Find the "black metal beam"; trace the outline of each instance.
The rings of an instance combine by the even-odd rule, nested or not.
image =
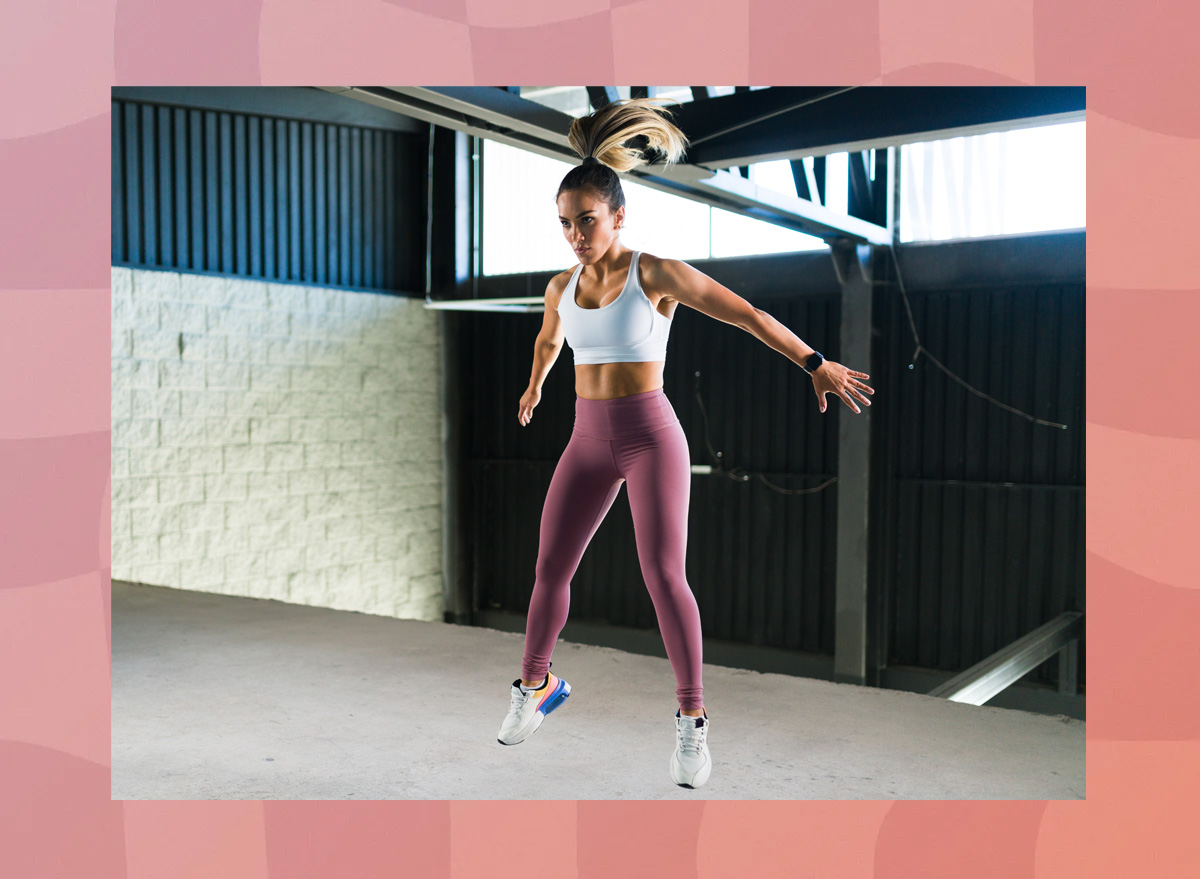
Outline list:
[[[692,95],[693,101],[697,101],[706,100],[716,95],[712,87],[690,87]]]
[[[808,200],[812,200],[811,190],[808,184],[807,176],[802,159],[795,159],[790,162],[793,177],[798,197]]]
[[[1052,121],[1082,116],[1085,108],[1085,88],[1084,87],[861,87],[847,90],[807,87],[778,87],[690,102],[677,108],[676,121],[692,141],[688,161],[710,167],[728,167],[773,158],[861,149],[1007,128],[1032,120]]]
[[[617,88],[612,86],[604,87],[586,87],[589,98],[593,111],[598,110],[619,99],[619,93]]]
[[[428,122],[496,140],[540,154],[573,161],[566,135],[573,121],[569,115],[522,98],[497,87],[448,87],[430,88],[401,86],[392,88],[358,87],[342,91],[350,97],[390,108]],[[633,170],[632,175],[648,186],[824,238],[845,238],[879,244],[890,242],[890,234],[885,228],[828,210],[812,203],[758,189],[737,175],[683,164],[673,168],[661,168],[653,165]]]
[[[849,163],[848,212],[853,216],[871,221],[874,213],[873,194],[868,166],[869,152],[853,152],[848,155]]]

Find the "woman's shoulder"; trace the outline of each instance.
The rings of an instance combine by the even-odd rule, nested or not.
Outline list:
[[[567,269],[551,277],[546,289],[546,296],[547,304],[551,304],[556,307],[572,277],[577,266]]]
[[[649,253],[642,252],[639,258],[639,275],[643,282],[653,285],[657,284],[674,273],[680,267],[684,265],[681,261],[673,259],[659,257]]]

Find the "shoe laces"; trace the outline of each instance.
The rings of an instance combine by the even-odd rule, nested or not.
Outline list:
[[[677,728],[679,735],[678,749],[682,752],[688,752],[701,753],[705,743],[708,726],[707,722],[700,726],[695,725],[696,718],[681,715],[677,720]]]
[[[510,709],[511,712],[519,712],[533,695],[532,692],[527,693],[518,686],[513,689],[512,693]]]

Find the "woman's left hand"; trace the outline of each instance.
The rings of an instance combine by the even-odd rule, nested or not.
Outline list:
[[[825,394],[832,393],[840,398],[857,414],[862,413],[855,401],[860,401],[867,406],[871,405],[865,395],[875,393],[863,380],[869,378],[868,374],[851,370],[837,362],[825,360],[811,375],[815,392],[817,396],[821,413],[826,411]]]

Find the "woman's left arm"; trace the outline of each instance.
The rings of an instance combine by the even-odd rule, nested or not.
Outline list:
[[[767,312],[753,306],[744,299],[698,270],[681,261],[642,257],[641,274],[646,287],[666,295],[706,315],[741,328],[802,367],[814,350]],[[841,398],[852,411],[860,413],[856,400],[869,407],[870,402],[865,395],[875,393],[864,381],[870,375],[851,370],[837,362],[826,360],[811,375],[821,412],[826,411],[825,394],[832,393]]]

